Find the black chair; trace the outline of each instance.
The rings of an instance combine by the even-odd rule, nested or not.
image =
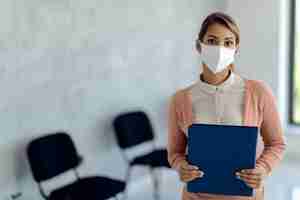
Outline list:
[[[48,200],[75,200],[79,199],[81,200],[85,199],[90,200],[104,200],[113,197],[117,199],[116,195],[125,190],[125,182],[105,177],[97,177],[99,176],[81,178],[76,170],[76,168],[82,163],[82,157],[78,154],[74,144],[70,136],[64,132],[57,132],[59,133],[50,134],[36,139],[30,142],[27,148],[27,154],[34,179],[38,184],[41,195]],[[48,195],[44,192],[40,182],[47,180],[71,169],[73,170],[76,177],[76,181],[53,191]]]
[[[137,145],[147,142],[152,142],[152,150],[148,153],[130,159],[124,151],[121,151],[123,156],[129,167],[128,167],[125,180],[127,184],[130,177],[131,167],[136,165],[145,166],[149,167],[152,177],[152,179],[154,186],[154,198],[159,200],[159,194],[158,190],[160,181],[159,176],[155,176],[153,169],[160,167],[170,168],[167,158],[167,150],[164,148],[157,148],[154,142],[154,132],[149,118],[144,111],[134,111],[130,112],[127,112],[117,115],[113,121],[113,125],[116,135],[117,142],[120,148],[124,150]]]

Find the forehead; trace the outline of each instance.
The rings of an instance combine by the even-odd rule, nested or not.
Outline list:
[[[221,24],[215,23],[213,24],[208,26],[208,28],[204,37],[215,37],[220,39],[223,38],[223,39],[227,38],[231,38],[235,39],[235,34],[232,32],[225,26]]]

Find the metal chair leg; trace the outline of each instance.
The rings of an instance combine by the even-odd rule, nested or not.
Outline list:
[[[121,192],[117,194],[112,198],[115,200],[121,200],[123,197],[123,192]]]
[[[154,199],[156,200],[160,200],[159,185],[159,177],[156,173],[155,168],[150,167],[151,174],[153,183],[154,191]]]
[[[128,184],[130,180],[131,166],[129,166],[126,173],[125,180],[125,189],[122,196],[122,200],[126,200],[128,196]]]

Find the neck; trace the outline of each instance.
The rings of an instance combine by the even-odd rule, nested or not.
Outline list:
[[[211,72],[205,64],[203,66],[203,71],[200,75],[200,79],[205,82],[212,85],[218,85],[223,83],[229,76],[231,72],[230,71],[229,67],[228,67],[224,70],[215,74]]]

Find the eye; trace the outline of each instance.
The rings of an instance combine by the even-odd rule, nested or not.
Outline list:
[[[209,45],[216,45],[217,43],[215,39],[208,39],[207,42]]]
[[[225,47],[233,47],[234,45],[233,41],[225,41]]]

